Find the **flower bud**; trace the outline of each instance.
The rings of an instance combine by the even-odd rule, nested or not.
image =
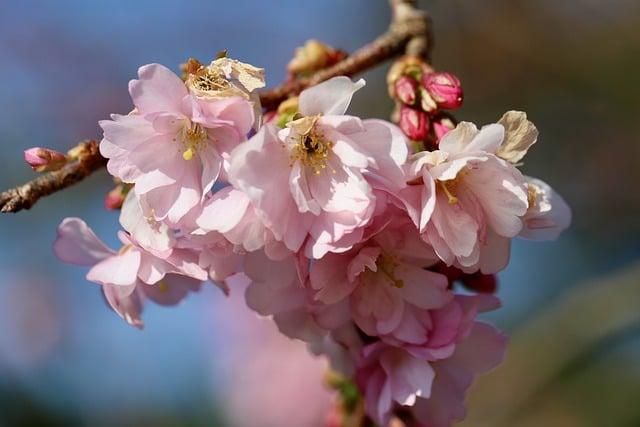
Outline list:
[[[396,98],[395,85],[396,81],[403,76],[408,76],[413,77],[419,81],[424,74],[433,72],[432,68],[424,62],[421,58],[412,56],[404,56],[395,61],[390,68],[387,74],[387,84],[390,98]]]
[[[441,72],[437,73],[431,73],[423,75],[422,83],[426,90],[437,104],[439,108],[452,109],[457,108],[461,106],[463,101],[463,91],[459,79],[451,73]]]
[[[24,151],[24,158],[27,164],[32,167],[33,170],[38,172],[53,171],[59,170],[61,168],[66,164],[67,158],[64,154],[54,150],[38,147],[34,147]]]
[[[121,208],[125,199],[126,194],[123,190],[122,186],[118,185],[115,188],[108,192],[104,200],[104,205],[107,210],[117,210]]]
[[[401,76],[395,83],[395,92],[398,99],[403,103],[408,105],[412,105],[416,102],[417,96],[418,84],[416,80],[408,76]]]
[[[290,74],[297,75],[304,75],[324,68],[342,59],[345,55],[345,53],[316,40],[310,40],[302,47],[300,47],[295,50],[294,58],[288,64],[287,69]]]
[[[429,134],[430,123],[429,118],[426,112],[408,107],[409,106],[402,106],[400,112],[399,126],[408,137],[412,140],[421,141],[426,139]]]
[[[431,113],[435,112],[439,108],[436,102],[429,93],[424,87],[419,87],[420,97],[420,106],[422,110],[426,112]]]
[[[455,128],[455,124],[450,118],[445,115],[441,115],[436,118],[432,121],[432,125],[437,142],[440,141],[447,133]]]

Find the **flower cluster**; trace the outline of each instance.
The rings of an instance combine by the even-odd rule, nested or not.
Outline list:
[[[518,236],[535,239],[553,239],[571,221],[568,206],[544,182],[523,176],[516,167],[537,137],[537,131],[522,112],[509,112],[497,123],[480,128],[464,121],[441,138],[434,150],[414,152],[412,141],[393,123],[345,114],[352,97],[366,83],[339,76],[303,91],[299,97],[288,101],[286,111],[263,125],[256,90],[264,85],[262,69],[223,57],[206,66],[191,60],[182,79],[160,64],[144,65],[129,86],[134,111],[100,122],[105,134],[100,146],[110,172],[120,183],[114,198],[122,198],[120,250],[109,250],[79,218],[67,218],[60,224],[54,250],[63,261],[91,267],[86,278],[101,285],[108,303],[127,323],[142,328],[141,312],[146,299],[165,306],[177,303],[209,279],[229,293],[226,278],[241,273],[248,281],[246,303],[259,314],[272,317],[282,333],[307,342],[312,352],[328,356],[334,370],[351,379],[363,398],[368,416],[385,426],[397,410],[408,411],[421,426],[446,426],[464,417],[463,395],[475,376],[496,366],[502,359],[506,339],[494,328],[475,319],[478,313],[499,307],[497,298],[487,293],[458,294],[451,285],[452,271],[472,281],[475,275],[494,274],[507,266],[511,238]],[[404,104],[433,102],[440,108],[453,108],[461,99],[457,82],[451,75],[426,73],[420,78],[429,93],[416,96],[415,82],[401,75],[393,85]]]

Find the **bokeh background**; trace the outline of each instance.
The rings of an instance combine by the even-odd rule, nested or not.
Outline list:
[[[508,109],[525,110],[541,131],[539,143],[529,152],[523,170],[552,184],[574,208],[574,226],[553,244],[515,241],[510,268],[500,275],[503,308],[487,317],[512,335],[512,346],[505,366],[482,380],[472,392],[470,426],[640,426],[640,286],[640,113],[638,69],[640,65],[640,3],[635,0],[436,0],[419,2],[433,15],[436,39],[434,66],[460,75],[466,91],[466,104],[457,117],[481,124],[494,122]],[[105,307],[97,286],[84,280],[85,271],[58,262],[50,251],[57,224],[66,216],[82,216],[106,242],[116,244],[117,215],[103,210],[103,198],[111,183],[104,172],[71,189],[40,201],[34,210],[0,218],[0,427],[35,426],[320,426],[332,398],[321,384],[325,362],[308,355],[302,345],[279,336],[273,326],[244,308],[240,288],[228,300],[212,285],[174,309],[147,307],[144,332],[129,327]],[[386,29],[390,17],[385,0],[262,1],[147,1],[22,0],[0,2],[0,188],[9,188],[34,176],[21,160],[23,150],[39,144],[64,151],[83,138],[99,138],[98,120],[131,110],[126,85],[141,64],[158,61],[174,69],[189,56],[206,60],[225,47],[233,57],[267,68],[268,84],[275,85],[285,77],[285,66],[295,47],[314,37],[351,52]],[[360,115],[387,118],[391,107],[384,86],[385,67],[365,74],[369,85],[357,95],[351,111]]]

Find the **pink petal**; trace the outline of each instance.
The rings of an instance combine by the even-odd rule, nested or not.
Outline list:
[[[136,290],[136,283],[128,286],[113,286],[109,285],[103,286],[103,293],[108,303],[117,314],[121,317],[129,324],[139,329],[143,328],[144,324],[140,316],[143,309],[142,299]]]
[[[111,256],[103,260],[94,266],[87,274],[86,278],[91,281],[104,285],[128,286],[134,284],[137,280],[137,275],[141,260],[141,252],[133,247],[123,253]]]
[[[132,80],[129,84],[129,91],[133,101],[139,113],[144,114],[159,112],[179,112],[181,109],[181,101],[188,93],[184,82],[175,74],[167,68],[159,64],[149,64],[139,68],[138,72],[139,80]]]
[[[202,282],[194,279],[174,274],[169,274],[159,283],[151,285],[143,284],[141,288],[146,297],[158,304],[166,306],[170,306],[175,305],[182,301],[190,292],[196,292],[201,289]]]
[[[53,249],[57,257],[64,262],[85,266],[91,266],[113,255],[115,253],[101,242],[85,222],[78,218],[65,218],[58,227],[56,241],[54,242]]]
[[[250,201],[244,193],[230,186],[222,189],[215,193],[213,197],[207,201],[197,221],[198,226],[208,231],[217,231],[221,233],[228,232],[238,225],[242,219],[250,205]]]

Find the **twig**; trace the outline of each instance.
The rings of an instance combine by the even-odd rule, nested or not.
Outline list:
[[[290,81],[259,94],[263,106],[268,109],[275,108],[284,100],[299,93],[306,88],[339,75],[351,76],[371,68],[389,59],[404,53],[427,58],[430,47],[430,22],[426,13],[415,8],[415,0],[389,0],[393,17],[389,30],[369,44],[358,50],[348,57],[332,66],[319,71],[311,77]],[[106,160],[100,155],[95,141],[91,141],[86,154],[80,161],[67,165],[61,170],[43,175],[18,187],[6,191],[0,194],[0,212],[15,212],[32,207],[40,198],[61,190],[82,180],[106,164]]]
[[[78,160],[65,166],[60,170],[46,174],[15,188],[6,191],[0,194],[0,213],[17,212],[21,210],[31,208],[40,198],[76,184],[106,165],[106,159],[101,156],[98,150],[98,144],[95,140],[90,140],[79,143],[77,151],[78,153]]]
[[[427,14],[415,8],[414,1],[410,0],[390,0],[393,18],[388,31],[369,44],[361,48],[343,60],[328,68],[319,71],[310,77],[291,81],[266,91],[260,94],[262,105],[268,109],[277,107],[282,101],[291,96],[299,93],[306,88],[310,87],[336,76],[344,75],[351,76],[371,68],[391,58],[405,53],[423,57],[427,57],[429,52],[430,29],[429,20]]]

